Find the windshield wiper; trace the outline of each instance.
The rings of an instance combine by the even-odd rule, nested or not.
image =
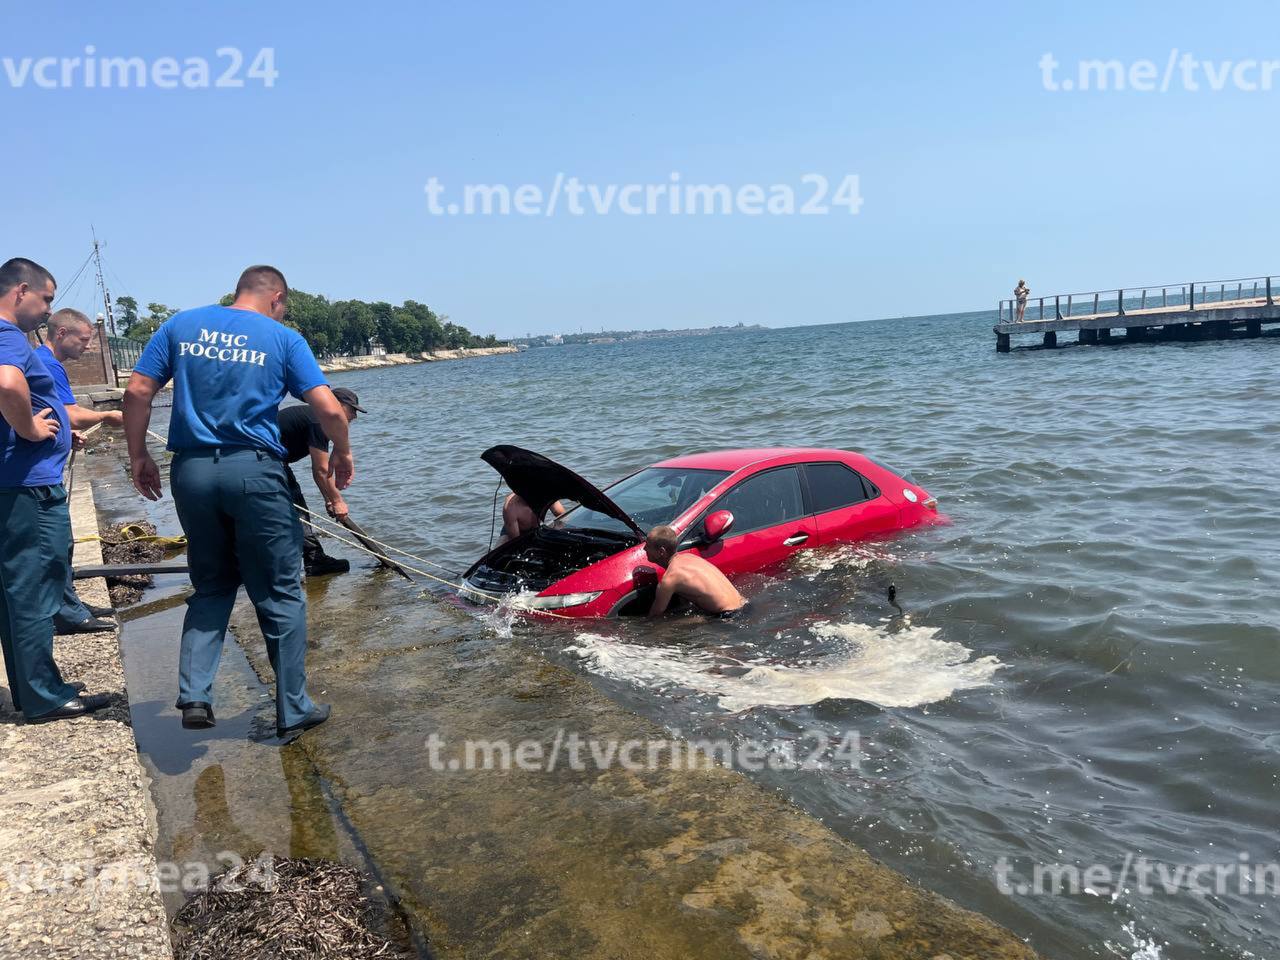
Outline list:
[[[636,537],[633,531],[623,532],[598,528],[580,527],[565,527],[559,529],[563,531],[572,531],[581,533],[598,535],[627,542],[635,541]]]

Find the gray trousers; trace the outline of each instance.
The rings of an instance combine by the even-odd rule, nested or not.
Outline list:
[[[291,727],[301,722],[315,706],[305,690],[306,602],[301,580],[302,528],[292,502],[284,463],[266,451],[244,448],[206,448],[177,452],[171,466],[171,485],[177,512],[188,541],[188,560],[194,593],[188,600],[181,645],[178,706],[212,702],[212,689],[232,608],[242,583],[253,604],[276,679],[277,727]]]

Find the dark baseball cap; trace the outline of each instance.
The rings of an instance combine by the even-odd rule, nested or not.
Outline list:
[[[339,387],[332,390],[336,399],[340,402],[351,407],[361,413],[368,413],[365,409],[359,405],[357,393],[345,387]]]

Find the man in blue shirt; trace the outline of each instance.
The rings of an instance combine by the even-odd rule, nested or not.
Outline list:
[[[346,418],[301,334],[281,323],[287,311],[287,284],[279,269],[255,265],[242,273],[230,308],[216,305],[180,312],[159,326],[135,367],[124,398],[124,423],[135,487],[152,501],[161,497],[161,473],[145,447],[153,397],[167,381],[175,385],[167,448],[175,453],[170,470],[175,506],[186,537],[193,594],[188,600],[181,645],[178,702],[184,728],[213,727],[212,689],[236,592],[242,583],[255,607],[277,683],[276,714],[278,735],[287,738],[326,721],[331,708],[313,703],[305,690],[306,602],[301,583],[303,530],[289,492],[275,412],[287,392],[311,405],[334,447],[329,464],[338,490],[348,487],[354,472]]]
[[[52,377],[30,346],[26,336],[48,318],[57,285],[49,271],[30,260],[15,258],[0,265],[0,525],[5,533],[0,538],[0,638],[13,705],[32,723],[81,716],[106,707],[109,696],[78,696],[83,687],[65,682],[53,658],[53,621],[67,578],[67,547],[71,536],[62,474],[71,446],[71,431]]]
[[[91,342],[94,326],[86,315],[77,310],[65,308],[56,312],[49,318],[45,343],[35,348],[35,354],[43,363],[54,381],[58,398],[65,408],[72,431],[84,430],[101,423],[117,427],[122,426],[122,414],[118,411],[94,411],[78,405],[63,363],[80,359]],[[75,589],[70,562],[73,556],[74,545],[70,541],[67,546],[69,561],[67,579],[60,608],[54,616],[55,631],[59,634],[85,633],[114,629],[115,623],[101,618],[114,613],[112,609],[86,604],[80,599]]]

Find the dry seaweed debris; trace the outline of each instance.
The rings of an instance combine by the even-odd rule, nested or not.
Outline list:
[[[155,536],[157,531],[154,525],[146,521],[132,521],[113,525],[101,536],[103,563],[127,564],[136,563],[158,563],[164,558],[164,551],[161,545],[151,540],[130,539],[130,535],[136,537],[140,527],[146,536]],[[138,602],[145,588],[153,585],[154,579],[150,574],[109,578],[107,583],[112,605],[118,608]]]
[[[327,860],[262,856],[255,861],[234,867],[212,880],[209,889],[191,898],[178,913],[173,923],[178,936],[174,960],[280,960],[290,958],[316,960],[408,960],[413,954],[376,931],[385,927],[383,909],[363,894],[368,880],[358,870]]]

